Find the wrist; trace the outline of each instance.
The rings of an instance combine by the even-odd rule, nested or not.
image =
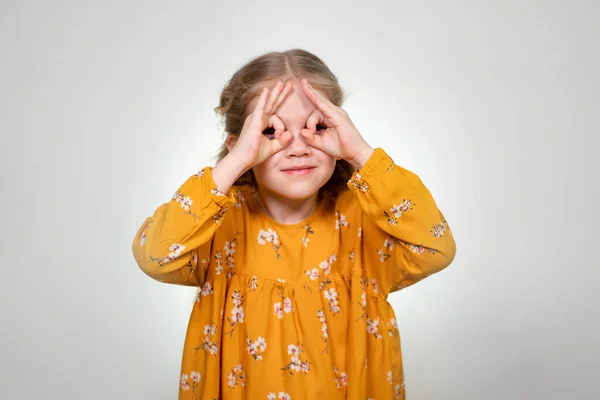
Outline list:
[[[252,166],[246,164],[242,161],[242,157],[239,156],[235,151],[231,151],[225,156],[223,160],[226,160],[227,165],[236,175],[238,177],[242,176],[245,172],[252,168]]]
[[[373,154],[374,150],[371,146],[367,145],[365,145],[365,147],[360,151],[358,153],[353,159],[347,161],[357,170],[360,170],[364,166],[371,156]]]
[[[249,168],[247,168],[242,164],[237,156],[233,153],[229,153],[215,165],[212,170],[213,179],[218,189],[223,193],[228,193],[233,185]]]

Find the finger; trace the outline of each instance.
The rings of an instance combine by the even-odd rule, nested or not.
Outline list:
[[[273,105],[274,105],[277,99],[280,92],[280,88],[284,85],[281,81],[277,81],[276,85],[274,87],[271,91],[264,110],[266,114],[270,114],[274,109]]]
[[[321,145],[322,139],[317,135],[315,135],[314,131],[307,129],[302,129],[300,133],[305,139],[309,145],[318,149],[321,149]]]
[[[273,111],[277,110],[287,95],[290,93],[293,86],[291,82],[290,81],[286,81],[282,91],[279,96],[274,106]]]
[[[285,127],[281,119],[274,114],[273,114],[269,116],[269,126],[272,126],[275,130],[274,134],[277,139],[277,136],[285,131]]]
[[[307,79],[303,78],[301,82],[304,91],[309,98],[317,107],[323,114],[326,118],[332,122],[337,122],[337,112],[335,109],[333,104],[326,99],[320,94],[309,84]]]
[[[255,107],[255,113],[259,115],[262,115],[264,110],[266,100],[268,92],[268,88],[263,88],[261,91],[259,99]]]
[[[292,139],[292,135],[290,131],[286,131],[284,132],[279,134],[279,137],[275,140],[271,140],[270,143],[272,147],[273,154],[277,153],[285,148],[291,143]]]
[[[316,125],[320,122],[325,122],[321,120],[323,119],[323,114],[317,109],[311,114],[307,120],[307,128],[313,132],[316,132]]]

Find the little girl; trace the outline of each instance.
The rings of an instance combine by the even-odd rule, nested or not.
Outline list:
[[[133,242],[133,254],[142,271],[158,282],[201,287],[192,310],[184,346],[178,399],[370,399],[381,400],[405,398],[399,331],[387,296],[447,267],[455,257],[455,243],[447,222],[419,177],[395,163],[383,149],[370,147],[341,106],[344,98],[336,77],[318,57],[298,48],[282,53],[268,53],[251,61],[236,72],[223,90],[217,111],[224,115],[227,138],[215,167],[205,167],[182,184],[169,202],[161,205],[141,226]]]

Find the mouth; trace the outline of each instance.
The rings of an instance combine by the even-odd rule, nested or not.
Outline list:
[[[283,172],[289,175],[297,176],[301,176],[310,174],[315,168],[316,167],[309,166],[306,166],[302,167],[296,167],[282,170],[282,173]]]

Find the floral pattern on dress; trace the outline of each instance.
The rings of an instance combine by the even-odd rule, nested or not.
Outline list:
[[[384,211],[384,215],[387,217],[389,225],[395,225],[398,223],[398,219],[402,216],[402,214],[409,211],[413,209],[414,204],[412,203],[410,199],[404,199],[397,204],[393,204],[389,211]]]
[[[219,350],[217,342],[211,337],[217,334],[217,328],[215,324],[209,324],[204,327],[204,339],[200,339],[201,341],[199,346],[195,348],[196,351],[201,350],[211,355],[217,355]]]
[[[291,396],[288,394],[284,392],[279,392],[276,396],[276,394],[272,392],[267,395],[267,400],[291,400]]]
[[[323,289],[323,295],[325,299],[326,299],[328,303],[329,309],[334,315],[340,312],[340,305],[338,301],[339,297],[339,295],[336,289],[337,288],[331,288],[327,289]]]
[[[246,201],[245,197],[244,197],[243,193],[239,192],[238,192],[235,197],[236,197],[236,201],[235,206],[236,209],[241,210],[243,206]]]
[[[340,213],[336,208],[335,213],[335,218],[336,222],[335,229],[339,231],[341,227],[348,227],[350,226],[345,215]]]
[[[396,320],[397,319],[393,318],[387,323],[388,327],[388,333],[390,337],[395,336],[399,336],[399,332]]]
[[[328,350],[328,329],[327,325],[326,316],[323,310],[324,309],[319,309],[318,313],[318,317],[319,321],[321,324],[321,338],[324,342],[325,344],[325,348],[321,351],[327,354]]]
[[[248,354],[252,356],[256,362],[263,359],[263,355],[267,347],[267,344],[265,338],[259,336],[254,343],[250,338],[247,338],[247,348]]]
[[[380,325],[380,321],[379,317],[378,317],[373,320],[367,317],[367,331],[369,335],[373,335],[375,338],[379,340],[383,338],[383,337],[379,331]]]
[[[288,355],[291,355],[291,362],[284,366],[281,370],[283,370],[283,375],[287,372],[294,376],[294,372],[301,372],[306,374],[310,371],[311,367],[311,363],[307,359],[302,357],[303,347],[300,345],[289,344],[288,347]]]
[[[233,389],[240,385],[243,389],[246,385],[246,377],[243,368],[242,364],[236,364],[231,370],[228,376],[228,386]]]
[[[364,193],[368,192],[369,188],[367,184],[362,180],[362,176],[359,172],[355,172],[349,182],[349,184],[353,186],[359,190],[360,191]]]
[[[367,314],[367,288],[369,285],[368,277],[367,276],[363,274],[360,281],[362,290],[360,301],[358,303],[360,307],[361,311],[361,315],[356,319],[356,321],[365,320],[366,322]]]
[[[433,229],[431,232],[435,238],[442,238],[448,228],[448,225],[446,220],[444,220],[440,223],[435,225],[433,225]]]
[[[388,236],[385,240],[382,249],[377,250],[379,257],[380,262],[384,262],[391,258],[392,256],[392,252],[394,244],[393,242],[393,238],[392,238]]]
[[[320,289],[323,290],[325,286],[332,282],[327,278],[331,271],[332,265],[337,259],[335,252],[326,259],[320,262],[318,268],[316,267],[309,270],[305,270],[304,273],[312,280],[316,280],[320,278],[324,278],[321,282]]]
[[[258,278],[255,276],[253,276],[250,281],[248,285],[248,290],[252,292],[254,292],[258,287]]]
[[[214,221],[215,225],[219,225],[222,221],[226,212],[227,212],[228,208],[223,208],[213,215],[212,220]]]
[[[165,257],[159,258],[155,258],[150,255],[150,260],[157,263],[161,267],[173,260],[177,259],[186,248],[187,247],[180,243],[173,243],[169,248],[169,254]]]
[[[143,247],[145,245],[147,237],[147,224],[146,227],[144,227],[140,237],[139,243],[140,247]]]
[[[223,259],[223,252],[225,255],[225,262],[227,267],[226,274],[226,278],[229,279],[235,274],[235,262],[234,255],[236,251],[236,247],[238,243],[238,238],[239,232],[236,232],[232,237],[230,241],[226,241],[222,249],[216,250],[214,258],[215,258],[215,272],[217,276],[223,274],[224,270]]]
[[[302,239],[302,244],[304,248],[308,247],[308,244],[310,240],[309,235],[314,235],[315,233],[311,226],[308,224],[304,226],[305,233]]]
[[[244,300],[244,296],[242,295],[236,289],[231,296],[234,306],[231,312],[231,316],[228,316],[227,319],[229,323],[231,329],[224,334],[231,336],[238,325],[244,322],[244,311],[243,306]]]
[[[173,195],[172,200],[180,204],[181,208],[185,209],[184,215],[189,215],[193,216],[194,222],[201,217],[197,215],[191,210],[192,203],[193,205],[193,201],[189,196],[185,196],[182,192],[178,191]]]
[[[189,375],[185,374],[182,374],[180,378],[180,386],[181,390],[186,391],[191,390],[193,399],[198,399],[197,395],[196,390],[199,389],[199,385],[201,378],[201,374],[196,371],[191,371]],[[190,380],[188,384],[188,379]],[[189,386],[191,382],[191,387]]]
[[[214,291],[210,282],[205,282],[200,292],[200,295],[204,297],[210,295],[214,294]],[[200,299],[197,300],[200,301]]]
[[[273,309],[274,307],[274,313],[280,320],[283,319],[284,313],[288,314],[293,312],[293,308],[292,301],[289,297],[284,297],[283,285],[279,282],[276,286],[276,290],[277,294],[281,301],[275,303]]]
[[[258,236],[258,243],[262,245],[266,245],[267,243],[271,244],[276,254],[278,261],[281,257],[279,250],[282,245],[280,242],[278,234],[271,227],[266,230],[261,229]]]
[[[346,373],[345,372],[341,372],[337,367],[334,367],[334,373],[335,377],[334,382],[336,386],[337,389],[340,390],[344,387],[344,388],[348,386],[348,378]]]

